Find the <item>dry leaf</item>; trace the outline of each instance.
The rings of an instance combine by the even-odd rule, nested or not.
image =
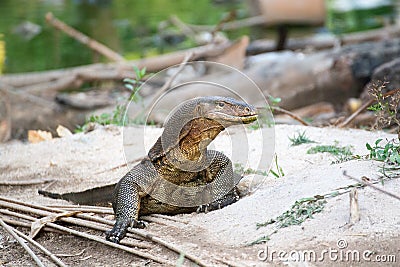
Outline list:
[[[71,131],[67,128],[61,125],[58,125],[58,126],[56,130],[57,133],[59,137],[73,136],[71,135],[73,135]]]
[[[31,143],[38,143],[43,141],[50,140],[52,139],[52,135],[50,132],[38,130],[29,130],[28,133],[28,141]]]
[[[31,225],[30,237],[33,238],[37,235],[44,226],[48,223],[54,222],[63,217],[69,217],[74,215],[78,213],[80,213],[80,211],[68,211],[61,213],[57,214],[53,214],[34,221]]]

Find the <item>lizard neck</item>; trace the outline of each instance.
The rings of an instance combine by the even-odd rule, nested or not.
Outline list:
[[[183,156],[188,160],[197,161],[204,155],[208,145],[213,141],[220,132],[224,130],[224,127],[219,123],[217,121],[204,118],[198,118],[191,121],[185,125],[181,132],[182,133],[179,138],[179,143],[178,147]]]

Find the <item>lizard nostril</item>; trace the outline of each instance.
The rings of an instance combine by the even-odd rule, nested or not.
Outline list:
[[[245,109],[244,109],[246,113],[249,113],[250,112],[250,108],[249,107],[245,107]]]

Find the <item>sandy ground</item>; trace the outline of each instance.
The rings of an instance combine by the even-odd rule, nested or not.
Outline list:
[[[290,146],[289,138],[297,132],[305,132],[308,137],[322,145],[331,145],[337,142],[339,146],[352,146],[353,155],[367,155],[366,142],[372,143],[379,138],[391,139],[396,136],[380,132],[372,132],[361,130],[342,130],[334,128],[319,128],[298,126],[278,125],[275,129],[275,138],[270,129],[249,132],[249,144],[243,142],[242,146],[249,150],[249,166],[260,169],[267,168],[262,158],[261,166],[251,164],[259,160],[260,147],[266,160],[273,156],[274,139],[278,162],[286,175],[281,178],[248,175],[243,181],[243,186],[248,185],[251,179],[258,184],[257,188],[236,203],[225,208],[205,214],[182,214],[174,217],[189,223],[166,224],[148,223],[148,231],[197,255],[213,266],[222,264],[219,258],[244,266],[260,266],[274,264],[297,266],[331,265],[374,266],[380,261],[386,261],[385,266],[398,266],[400,259],[400,202],[370,188],[358,189],[361,220],[353,225],[349,225],[349,193],[327,199],[325,209],[300,225],[280,229],[274,234],[274,225],[257,229],[256,224],[267,221],[285,212],[299,199],[328,193],[355,183],[342,175],[343,170],[358,179],[365,175],[372,180],[379,179],[381,163],[362,159],[330,164],[336,159],[327,153],[307,154],[307,150],[317,144],[305,144],[298,146]],[[35,144],[25,144],[16,142],[0,145],[0,181],[23,180],[49,178],[56,180],[47,190],[58,192],[76,191],[116,182],[128,169],[122,168],[111,171],[106,171],[125,162],[123,150],[127,150],[128,159],[140,158],[163,130],[155,128],[144,131],[142,127],[130,128],[129,135],[116,127],[105,127],[86,134],[79,134]],[[96,266],[157,265],[100,244],[68,235],[47,233],[39,236],[37,240],[55,253],[73,254],[85,249],[83,254],[62,259],[68,264],[76,266]],[[20,247],[0,227],[0,266],[28,266],[34,264]],[[29,186],[0,186],[0,196],[38,204],[68,204],[64,201],[48,199],[38,195],[37,190],[47,185]],[[230,135],[224,133],[215,142],[214,148],[225,152],[236,162],[241,162],[234,157],[237,152],[223,151],[230,145]],[[399,194],[400,182],[397,178],[377,185],[388,191]],[[288,255],[300,255],[304,251],[316,257],[301,262],[285,261]],[[178,255],[156,246],[151,252],[161,254],[175,263]],[[248,246],[249,243],[265,235],[271,237],[267,243]],[[259,141],[261,132],[265,142],[263,147],[257,144],[253,149],[251,143]],[[352,252],[361,259],[351,258]],[[280,250],[283,259],[276,257]],[[52,262],[44,261],[51,267]],[[241,132],[236,136],[241,140]],[[101,232],[92,233],[104,236]],[[247,155],[246,150],[239,153]]]

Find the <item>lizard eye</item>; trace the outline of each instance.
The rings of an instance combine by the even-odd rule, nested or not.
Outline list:
[[[218,107],[224,107],[225,104],[222,102],[218,102],[217,106],[218,104]]]

